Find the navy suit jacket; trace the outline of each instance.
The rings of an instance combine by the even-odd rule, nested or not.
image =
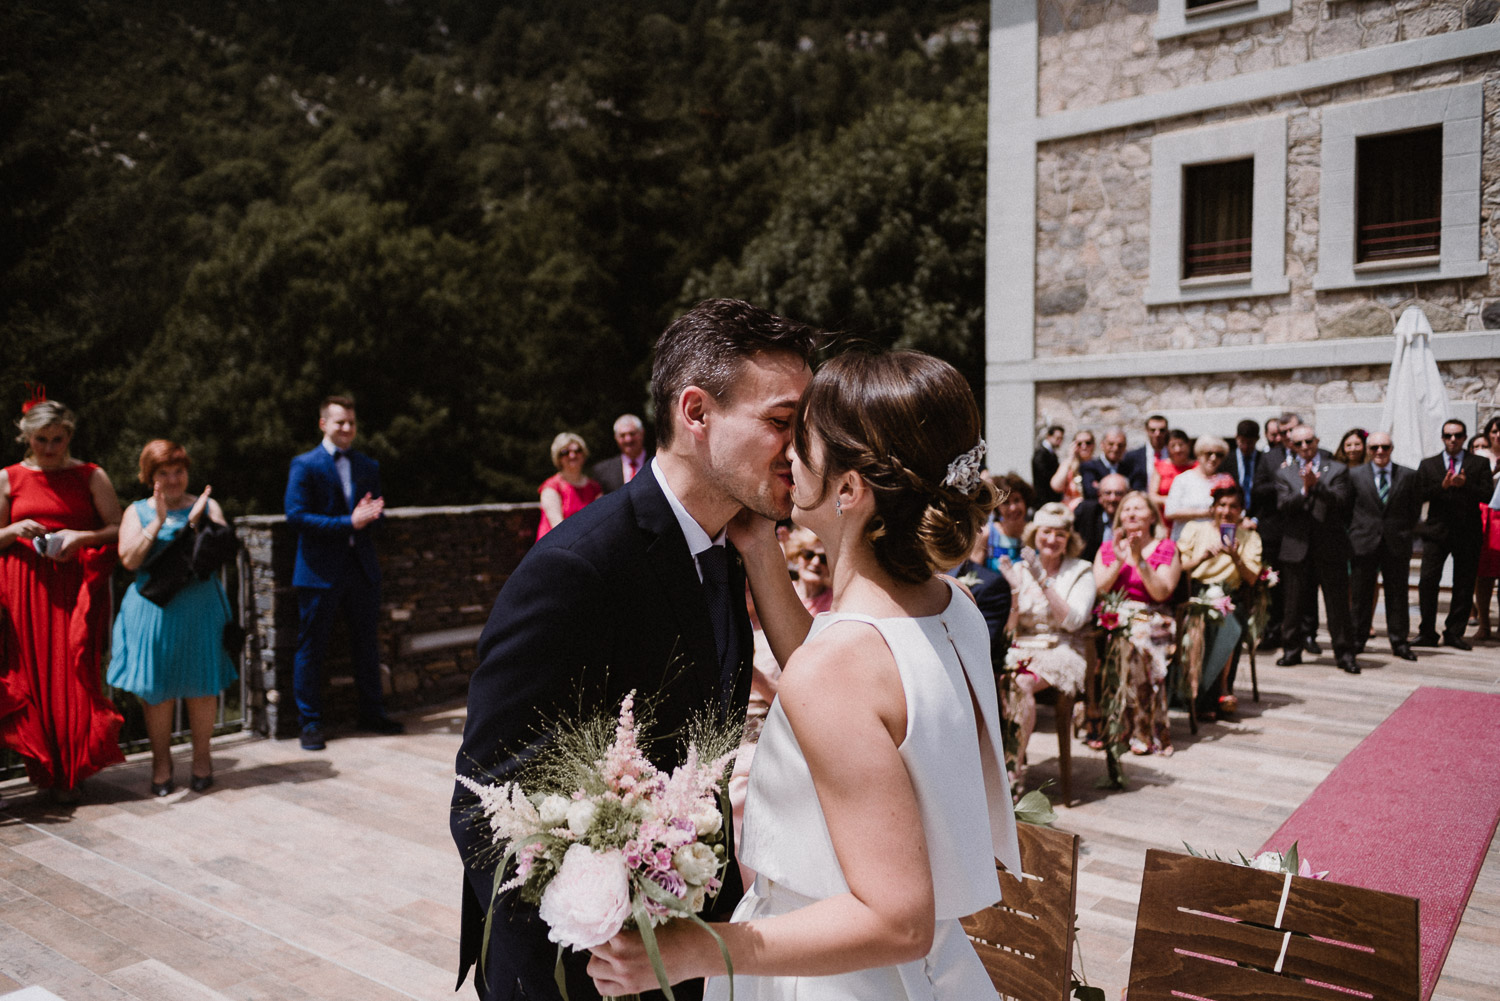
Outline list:
[[[646,705],[654,722],[647,735],[662,738],[645,750],[657,766],[670,769],[682,760],[680,737],[689,721],[706,710],[744,717],[750,692],[753,637],[744,600],[734,602],[738,639],[738,667],[727,707],[720,694],[721,670],[707,604],[685,537],[654,474],[646,467],[629,483],[574,514],[536,543],[501,589],[478,645],[480,663],[470,681],[467,721],[456,770],[483,782],[511,780],[551,733],[550,721],[615,714],[624,695],[637,689],[637,713]],[[553,998],[556,950],[534,908],[509,895],[497,902],[481,995],[491,1001],[508,1001],[522,982],[527,998]],[[496,862],[487,832],[475,817],[476,796],[456,784],[450,824],[466,868],[462,899],[459,984],[479,957]],[[722,891],[709,908],[709,915],[726,918],[743,892],[731,849]],[[574,1000],[598,997],[583,970],[589,955],[581,952],[567,960],[569,996]],[[729,585],[731,595],[744,594],[745,573],[737,554],[730,550]],[[693,996],[690,984],[675,987],[679,997]]]
[[[296,587],[331,588],[346,571],[351,537],[358,562],[370,584],[378,584],[381,575],[370,526],[357,532],[352,525],[352,510],[346,498],[333,457],[320,444],[293,459],[284,501],[285,520],[299,534],[293,582]],[[378,462],[361,453],[352,451],[348,453],[355,503],[367,493],[378,498],[381,494]]]
[[[1224,462],[1223,469],[1241,489],[1246,490],[1239,468],[1240,454],[1237,444],[1230,438],[1230,451]],[[1259,465],[1260,460],[1265,453],[1257,450],[1250,455],[1252,490],[1258,485]],[[1244,500],[1245,512],[1252,517],[1256,517],[1254,498],[1247,489]]]

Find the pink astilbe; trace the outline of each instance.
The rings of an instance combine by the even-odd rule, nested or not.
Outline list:
[[[633,791],[642,780],[654,777],[657,773],[655,766],[644,756],[639,747],[639,734],[633,711],[634,693],[633,689],[622,701],[613,743],[609,747],[604,758],[598,763],[601,776],[610,790],[623,795]]]
[[[538,810],[527,798],[519,783],[502,783],[494,786],[483,785],[464,775],[457,775],[457,780],[477,796],[491,829],[493,843],[524,839],[544,829]]]

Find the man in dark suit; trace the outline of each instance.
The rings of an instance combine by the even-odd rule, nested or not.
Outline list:
[[[1082,495],[1085,500],[1094,500],[1098,498],[1098,482],[1107,476],[1118,473],[1126,478],[1130,489],[1144,491],[1148,489],[1149,479],[1146,467],[1142,463],[1145,454],[1139,451],[1126,453],[1126,434],[1120,429],[1112,429],[1104,434],[1101,440],[1101,454],[1081,464],[1080,470]]]
[[[1418,468],[1420,496],[1427,505],[1427,516],[1422,529],[1423,551],[1419,581],[1420,626],[1414,645],[1431,646],[1444,645],[1466,651],[1473,648],[1463,637],[1471,610],[1480,553],[1483,543],[1479,505],[1488,502],[1494,487],[1488,461],[1464,451],[1468,431],[1463,421],[1451,420],[1442,426],[1444,452],[1422,460]],[[1436,631],[1436,617],[1442,567],[1450,555],[1454,558],[1450,607],[1441,641]]]
[[[359,702],[358,728],[384,734],[403,733],[404,726],[384,714],[377,636],[381,571],[369,527],[383,515],[378,462],[351,448],[358,429],[353,399],[330,395],[321,406],[318,425],[324,436],[321,444],[293,459],[284,501],[287,524],[299,535],[293,579],[299,610],[298,643],[294,661],[294,691],[301,724],[300,743],[305,750],[322,750],[327,745],[322,712],[322,670],[330,629],[340,611],[348,624],[354,676]]]
[[[777,521],[790,514],[791,473],[787,450],[797,403],[808,381],[816,331],[737,300],[704,301],[672,323],[656,345],[651,386],[659,445],[654,460],[625,487],[586,507],[539,540],[504,584],[480,640],[457,770],[482,782],[512,780],[559,719],[614,713],[625,694],[636,689],[655,720],[654,733],[676,736],[697,715],[742,718],[748,702],[753,651],[742,564],[725,539],[726,524],[744,509]],[[487,958],[475,987],[486,1001],[559,998],[554,978],[556,951],[535,909],[507,893],[496,902]],[[480,956],[497,861],[471,792],[457,784],[451,814],[452,832],[467,870],[462,899],[459,984]],[[572,1000],[599,997],[585,971],[587,952],[566,957],[567,991]],[[742,891],[731,843],[724,886],[708,916],[727,917]],[[658,767],[673,768],[681,751],[672,739],[646,749]],[[677,997],[698,996],[702,982],[676,986]]]
[[[1153,414],[1145,421],[1146,445],[1130,451],[1125,458],[1135,467],[1144,469],[1148,478],[1148,489],[1153,478],[1156,462],[1168,459],[1169,424],[1165,415]]]
[[[1262,539],[1264,564],[1279,571],[1283,570],[1280,556],[1282,533],[1282,519],[1277,507],[1277,471],[1288,462],[1290,455],[1285,446],[1278,418],[1270,418],[1264,424],[1268,448],[1258,457],[1248,503]],[[1260,645],[1261,649],[1268,650],[1284,645],[1285,587],[1277,587],[1270,590],[1266,624]],[[1305,632],[1309,637],[1316,632],[1315,626]]]
[[[1060,464],[1059,450],[1062,446],[1065,432],[1061,425],[1050,425],[1032,457],[1032,485],[1038,507],[1047,502],[1061,500],[1061,496],[1051,488],[1050,483]]]
[[[1349,533],[1353,567],[1352,578],[1356,651],[1363,652],[1372,625],[1377,577],[1383,581],[1388,636],[1394,655],[1411,662],[1418,659],[1409,646],[1409,567],[1412,550],[1412,532],[1421,511],[1416,471],[1392,462],[1392,438],[1386,431],[1369,433],[1365,444],[1370,461],[1350,470],[1353,504]]]
[[[1246,501],[1246,515],[1255,517],[1253,492],[1256,481],[1257,466],[1262,454],[1257,448],[1261,428],[1255,421],[1246,419],[1238,422],[1233,448],[1226,461],[1224,470],[1241,489]]]
[[[1285,651],[1276,663],[1281,666],[1299,665],[1305,644],[1305,620],[1294,611],[1316,603],[1316,590],[1321,586],[1334,653],[1339,667],[1348,673],[1360,674],[1349,610],[1349,540],[1343,522],[1351,500],[1348,468],[1320,451],[1313,427],[1300,424],[1288,437],[1295,461],[1276,470],[1277,505],[1282,519],[1281,557],[1287,591],[1284,627],[1286,631]]]
[[[602,485],[604,494],[619,489],[644,468],[646,462],[644,425],[639,417],[633,414],[624,414],[617,418],[613,426],[613,436],[620,453],[604,459],[591,466],[590,476]]]
[[[1074,513],[1074,530],[1078,533],[1084,544],[1080,554],[1081,559],[1092,562],[1103,544],[1112,540],[1112,524],[1121,500],[1132,488],[1129,482],[1123,474],[1115,473],[1102,478],[1097,485],[1097,499],[1081,501]]]

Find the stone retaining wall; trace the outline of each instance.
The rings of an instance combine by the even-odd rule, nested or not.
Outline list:
[[[396,711],[440,702],[463,693],[475,664],[475,643],[498,591],[534,541],[540,506],[531,503],[458,507],[389,509],[376,532],[382,570],[382,586],[379,640],[386,706]],[[298,730],[292,683],[298,624],[297,599],[292,583],[297,540],[282,516],[253,516],[236,519],[236,531],[244,547],[241,558],[242,603],[249,638],[244,662],[247,666],[247,728],[274,737],[294,737]],[[336,625],[327,660],[326,710],[332,728],[354,719],[356,704],[345,630]]]

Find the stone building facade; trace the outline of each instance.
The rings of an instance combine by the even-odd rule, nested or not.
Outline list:
[[[1431,342],[1449,393],[1451,413],[1475,426],[1500,407],[1500,0],[996,0],[992,3],[987,315],[987,405],[993,468],[1027,470],[1036,430],[1053,423],[1099,430],[1121,423],[1139,445],[1145,416],[1158,410],[1192,434],[1232,432],[1236,420],[1291,409],[1318,423],[1326,445],[1350,426],[1377,424],[1394,350],[1394,321],[1408,305],[1421,305],[1436,332]],[[1367,163],[1364,139],[1414,131],[1441,143],[1439,250],[1388,260],[1358,261],[1370,244],[1356,237],[1357,164]],[[1193,166],[1244,160],[1254,208],[1247,265],[1234,274],[1184,278],[1185,172]]]
[[[386,706],[396,712],[442,702],[463,695],[476,662],[475,646],[499,589],[534,542],[539,520],[538,503],[431,508],[391,508],[378,528],[382,583],[379,642]],[[242,544],[239,572],[240,616],[249,634],[240,665],[246,683],[245,728],[270,737],[294,737],[300,732],[292,686],[298,624],[297,598],[292,583],[297,538],[280,515],[237,518],[235,530]],[[345,629],[336,624],[326,664],[327,713],[334,726],[354,719],[357,709]]]

